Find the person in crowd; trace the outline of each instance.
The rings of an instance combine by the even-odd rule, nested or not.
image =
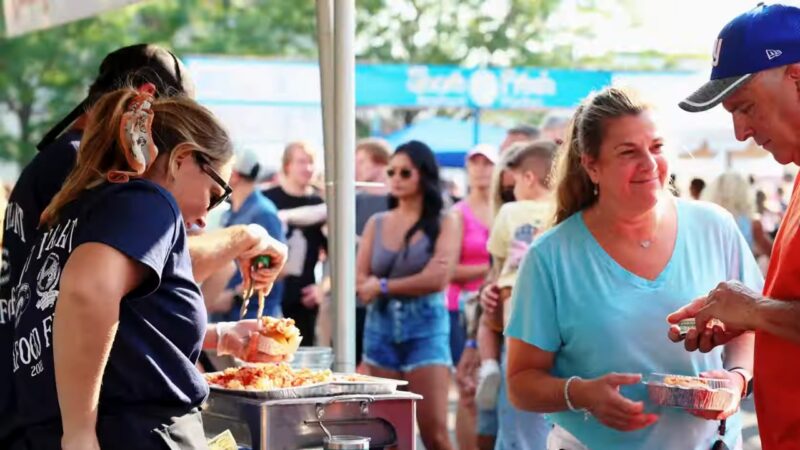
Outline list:
[[[472,404],[467,403],[468,408],[476,408],[476,420],[477,448],[481,450],[494,450],[498,431],[498,412],[496,408],[488,409],[477,409],[474,400],[478,379],[478,371],[480,366],[479,335],[482,340],[491,339],[498,339],[491,330],[485,331],[486,326],[480,318],[483,312],[480,305],[486,301],[484,298],[490,290],[486,289],[492,284],[484,282],[479,291],[479,301],[473,309],[470,302],[467,308],[467,339],[456,372],[456,379],[461,399],[473,398]],[[492,175],[490,199],[491,218],[497,217],[502,206],[507,203],[514,201],[514,176],[504,176],[509,158],[515,152],[507,151],[500,155]],[[525,145],[519,142],[518,146]]]
[[[786,200],[786,195],[784,190],[782,186],[778,186],[776,189],[776,195],[778,199],[779,203],[780,211],[781,214],[785,214],[785,213],[788,208],[788,204]]]
[[[541,131],[534,126],[524,125],[518,125],[508,130],[506,136],[499,149],[501,155],[512,147],[517,143],[524,142],[529,142],[537,140],[541,135]],[[504,178],[502,182],[507,185],[511,185],[514,183],[513,178],[513,174],[509,171],[504,171],[502,174]]]
[[[302,346],[314,346],[316,324],[319,308],[324,296],[321,288],[316,283],[315,268],[327,246],[327,239],[323,231],[324,222],[306,226],[287,225],[286,242],[289,248],[289,257],[284,270],[284,289],[282,307],[284,316],[294,320],[303,337]],[[280,185],[264,192],[265,196],[275,204],[279,211],[304,206],[324,204],[323,199],[314,193],[311,184],[314,176],[316,152],[310,145],[304,142],[292,142],[286,146],[283,155]]]
[[[377,138],[367,138],[359,141],[356,146],[356,181],[364,185],[357,186],[356,203],[356,235],[359,242],[363,234],[367,221],[375,214],[386,211],[388,207],[388,190],[386,172],[391,154],[390,146],[385,140]],[[358,299],[356,313],[356,357],[357,365],[360,365],[363,357],[363,341],[364,329],[367,311],[365,304]]]
[[[733,281],[722,283],[668,318],[673,324],[687,317],[695,317],[700,330],[712,317],[724,323],[724,330],[717,326],[709,333],[686,335],[684,345],[687,350],[715,351],[717,347],[755,330],[756,335],[754,390],[761,442],[764,450],[800,450],[800,408],[800,386],[793,382],[800,373],[800,302],[800,236],[796,231],[800,223],[800,191],[797,177],[793,194],[774,243],[763,293],[755,287]],[[800,163],[800,104],[796,89],[800,78],[800,53],[791,51],[784,36],[792,36],[800,19],[800,8],[788,4],[761,4],[733,19],[720,31],[710,82],[681,102],[680,107],[691,112],[703,111],[720,104],[732,115],[735,137],[742,142],[752,138],[770,152],[779,164]],[[679,334],[673,326],[668,334],[672,340],[681,341]],[[754,39],[741,39],[743,35]]]
[[[700,178],[693,178],[690,182],[689,192],[691,199],[696,200],[700,200],[703,192],[706,186],[706,184],[704,180]]]
[[[743,176],[736,172],[726,172],[717,177],[704,192],[703,199],[721,206],[733,215],[739,229],[757,259],[763,256],[768,259],[772,249],[772,240],[763,229],[762,222],[756,214],[755,207],[752,201],[754,197],[751,191],[751,186]]]
[[[195,367],[201,348],[216,348],[219,353],[245,357],[250,336],[257,335],[255,321],[233,322],[207,327],[203,300],[193,275],[185,229],[192,224],[202,225],[208,211],[229,197],[232,150],[230,138],[212,114],[187,97],[154,98],[155,86],[147,83],[138,89],[124,88],[102,95],[89,112],[75,167],[40,217],[41,233],[33,236],[33,248],[11,291],[19,309],[15,318],[12,357],[20,435],[10,448],[31,449],[41,448],[84,449],[117,448],[155,449],[164,447],[207,448],[198,408],[209,394],[207,384]],[[275,264],[251,275],[258,289],[269,289],[281,269],[286,252],[278,242],[260,252],[269,255]]]
[[[773,242],[776,235],[781,218],[781,214],[769,206],[766,193],[760,189],[756,191],[755,199],[755,211],[757,216],[762,223],[762,227]]]
[[[575,111],[570,134],[557,166],[555,226],[534,241],[523,260],[512,296],[512,311],[508,328],[508,380],[510,400],[521,409],[546,413],[555,426],[548,439],[547,448],[584,450],[669,449],[706,450],[724,444],[733,449],[741,444],[741,418],[738,412],[740,395],[746,394],[745,375],[752,368],[752,336],[744,335],[707,355],[686,352],[664,339],[666,314],[714,287],[720,280],[737,279],[754,288],[762,286],[761,274],[731,215],[713,204],[676,199],[668,190],[669,165],[663,139],[648,106],[629,91],[608,87],[587,100]],[[676,374],[728,380],[736,393],[722,413],[691,413],[687,411],[648,404],[642,373]],[[723,434],[717,420],[727,419]]]
[[[466,166],[468,193],[467,198],[451,207],[459,226],[460,248],[458,263],[447,291],[447,301],[450,318],[450,347],[454,367],[458,365],[467,340],[467,301],[475,296],[489,270],[490,257],[486,248],[491,220],[490,190],[493,171],[498,156],[496,148],[485,144],[479,144],[471,149],[466,156]],[[475,448],[475,418],[474,393],[470,392],[465,396],[460,396],[456,417],[456,435],[459,449]]]
[[[457,223],[453,216],[444,212],[439,171],[433,153],[427,145],[415,140],[398,146],[389,163],[388,175],[390,187],[389,211],[373,215],[367,222],[358,250],[357,267],[357,292],[360,299],[368,305],[364,334],[364,361],[368,374],[409,381],[409,390],[423,396],[417,411],[417,420],[425,449],[452,449],[447,429],[448,391],[452,359],[449,346],[449,320],[443,295],[455,267],[458,250]]]
[[[356,179],[357,183],[356,206],[356,235],[359,240],[367,221],[373,214],[388,210],[388,189],[386,185],[386,168],[391,154],[391,150],[385,140],[377,138],[367,138],[359,141],[356,146]],[[327,206],[322,203],[313,205],[281,210],[278,214],[281,220],[289,226],[303,227],[324,224],[327,220]],[[357,364],[360,364],[363,351],[363,326],[366,315],[366,307],[359,301],[356,312],[356,346]],[[317,322],[321,322],[321,315]]]
[[[505,139],[501,144],[499,148],[501,154],[510,148],[514,144],[520,142],[526,142],[538,140],[542,133],[537,127],[529,125],[521,124],[507,130]]]
[[[39,152],[23,170],[10,194],[8,212],[5,217],[3,248],[4,263],[0,275],[0,343],[11,343],[19,298],[13,298],[11,280],[17,280],[32,248],[42,212],[59,190],[76,162],[78,149],[88,117],[87,112],[101,96],[128,83],[138,86],[151,82],[155,87],[157,96],[194,95],[194,87],[191,77],[177,57],[166,49],[150,44],[138,44],[119,49],[107,55],[100,65],[97,77],[89,89],[88,96],[71,112],[48,132],[38,145]],[[189,236],[189,249],[195,281],[201,282],[235,259],[246,261],[273,243],[270,237],[261,227],[234,226],[226,229]],[[14,408],[11,350],[0,361],[0,417],[16,418],[9,408]],[[14,439],[15,420],[0,420],[0,448],[9,448],[8,442]]]
[[[223,218],[223,226],[258,224],[278,241],[284,242],[283,226],[277,215],[277,207],[255,187],[262,173],[263,166],[254,152],[250,151],[244,151],[236,155],[235,163],[230,183],[232,190],[230,199],[231,207],[229,211]],[[233,299],[231,306],[228,310],[213,317],[213,321],[225,321],[236,320],[240,319],[241,307],[244,300],[241,295],[243,287],[243,280],[240,274],[248,269],[240,267],[228,281],[223,297]],[[273,284],[272,289],[266,297],[263,313],[273,317],[282,317],[281,305],[283,292],[283,283],[279,281]],[[257,293],[248,301],[248,308],[245,314],[246,318],[256,318],[258,307]]]
[[[508,401],[507,388],[501,383],[504,376],[506,363],[500,367],[502,330],[507,323],[511,307],[509,303],[521,260],[530,244],[548,227],[553,214],[553,201],[550,189],[550,175],[557,147],[553,141],[538,141],[519,145],[509,151],[506,167],[514,176],[514,201],[503,205],[494,221],[487,247],[492,256],[492,269],[485,288],[478,347],[481,357],[481,364],[476,392],[476,403],[480,409],[493,409],[497,404],[499,425],[497,443],[497,448],[525,448],[536,449],[544,447],[550,426],[540,414],[517,410]]]

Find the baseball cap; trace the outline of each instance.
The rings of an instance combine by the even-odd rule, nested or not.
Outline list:
[[[257,154],[251,150],[244,150],[238,153],[237,153],[234,167],[234,171],[242,176],[251,180],[256,180],[267,173],[266,167],[261,163]]]
[[[757,72],[794,63],[800,60],[800,8],[784,4],[766,4],[762,2],[752,9],[736,17],[723,28],[716,39],[712,56],[712,68],[710,81],[679,103],[680,107],[689,112],[698,112],[707,110],[719,104],[753,77]]]
[[[468,151],[466,155],[466,160],[468,160],[472,157],[476,155],[482,155],[488,159],[491,163],[495,164],[497,163],[498,155],[497,149],[493,146],[489,144],[477,144]]]
[[[171,96],[181,94],[194,97],[194,84],[183,64],[173,53],[159,46],[151,44],[137,44],[118,49],[108,54],[101,63],[96,78],[90,87],[87,97],[63,119],[48,132],[37,146],[40,151],[51,143],[104,94],[128,84],[136,86],[151,82],[156,88],[156,95]]]

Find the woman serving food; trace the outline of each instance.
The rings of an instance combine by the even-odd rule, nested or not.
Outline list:
[[[257,360],[280,360],[284,357],[249,351],[260,326],[255,320],[206,326],[206,312],[200,291],[194,280],[187,245],[186,227],[203,224],[208,211],[223,202],[230,193],[226,180],[231,174],[232,142],[211,113],[186,97],[154,99],[152,85],[137,90],[125,88],[104,95],[92,109],[79,151],[77,164],[60,191],[42,214],[40,234],[12,294],[19,307],[13,345],[14,386],[18,393],[18,415],[22,430],[12,449],[190,449],[207,448],[198,408],[208,395],[208,383],[194,366],[202,349],[216,348],[219,353]],[[252,278],[255,289],[268,290],[285,262],[285,246],[267,238],[259,253],[270,257],[270,266],[244,275],[247,282]]]

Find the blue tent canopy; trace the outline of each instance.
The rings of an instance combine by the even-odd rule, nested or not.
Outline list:
[[[477,143],[484,143],[499,146],[505,138],[506,132],[504,128],[492,125],[484,124],[479,125],[478,138],[475,137],[475,124],[471,121],[465,121],[444,117],[434,117],[413,124],[406,128],[385,136],[385,138],[393,148],[407,141],[416,140],[426,143],[434,152],[439,164],[444,167],[464,167],[465,153]]]

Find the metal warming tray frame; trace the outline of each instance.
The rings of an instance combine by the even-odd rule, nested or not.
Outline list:
[[[203,409],[204,426],[208,435],[212,436],[230,429],[240,447],[255,450],[279,450],[322,449],[325,434],[320,425],[320,421],[335,435],[345,434],[370,437],[371,449],[414,450],[416,441],[416,402],[423,397],[416,394],[400,391],[389,394],[373,395],[346,395],[304,398],[274,399],[252,398],[216,389],[211,394]]]

